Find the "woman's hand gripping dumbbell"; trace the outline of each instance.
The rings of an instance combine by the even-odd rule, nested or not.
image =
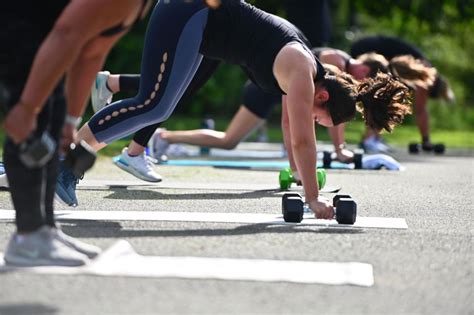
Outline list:
[[[333,205],[331,206],[328,201],[321,197],[314,200],[309,203],[309,206],[318,219],[331,219],[335,218],[339,224],[355,224],[357,213],[357,205],[350,195],[336,195],[333,199]],[[301,196],[297,193],[285,193],[282,198],[282,211],[285,222],[291,222],[298,223],[303,220],[304,209],[305,205]]]

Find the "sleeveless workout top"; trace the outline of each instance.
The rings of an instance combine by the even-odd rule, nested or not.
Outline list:
[[[281,18],[263,11],[241,0],[221,0],[221,6],[215,10],[210,10],[201,48],[201,53],[210,58],[218,59],[241,66],[253,82],[266,92],[274,94],[285,94],[281,89],[273,74],[273,63],[279,51],[287,44],[293,42],[299,42],[312,55],[309,42],[303,34],[291,23]],[[321,63],[315,57],[315,63],[317,67],[317,75],[316,80],[321,80],[324,76],[324,69]]]
[[[418,59],[422,59],[426,60],[426,58],[420,50],[413,45],[406,42],[398,38],[380,35],[374,36],[365,37],[355,42],[351,46],[351,56],[356,57],[365,53],[374,52],[382,55],[389,60],[396,56],[405,55],[410,55]]]

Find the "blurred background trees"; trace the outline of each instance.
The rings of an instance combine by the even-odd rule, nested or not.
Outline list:
[[[432,119],[432,129],[440,128],[455,130],[474,130],[474,83],[474,40],[474,0],[328,0],[331,25],[331,35],[326,45],[348,51],[352,41],[367,35],[382,34],[396,36],[418,46],[438,70],[449,80],[456,95],[456,104],[450,107],[439,101],[430,100],[429,107]],[[240,103],[241,90],[246,77],[237,66],[223,65],[189,105],[176,109],[176,115],[194,116],[200,118],[207,114],[224,118],[231,117]],[[116,73],[137,73],[140,69],[141,54],[146,21],[137,28],[134,28],[113,50],[107,61],[106,69]],[[321,0],[249,0],[248,2],[271,13],[287,17],[288,4],[297,5]],[[308,16],[317,16],[317,14],[309,11]],[[274,117],[278,124],[278,111]],[[411,123],[409,118],[407,124]]]

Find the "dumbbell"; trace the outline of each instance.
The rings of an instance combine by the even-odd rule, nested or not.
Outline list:
[[[91,168],[94,164],[96,159],[97,153],[84,141],[82,140],[77,144],[72,143],[69,150],[66,154],[65,158],[63,162],[65,167],[69,168],[73,173],[76,177],[81,178],[85,172]]]
[[[333,205],[335,208],[335,214],[337,222],[341,224],[349,224],[351,225],[355,223],[357,215],[357,205],[350,195],[337,194],[333,198]]]
[[[295,177],[294,179],[291,169],[292,168],[285,168],[280,171],[279,176],[279,182],[281,190],[286,190],[291,187],[291,183],[296,183]],[[317,169],[316,174],[319,189],[321,189],[325,186],[326,180],[326,171],[323,169]]]
[[[19,157],[22,162],[26,167],[34,169],[35,168],[39,168],[43,166],[50,161],[56,149],[57,144],[52,137],[48,131],[44,131],[41,135],[33,134],[28,137],[24,142],[19,145]]]
[[[324,151],[323,154],[323,168],[331,168],[331,162],[336,159],[333,159],[333,153],[328,151]],[[363,155],[360,153],[354,153],[353,161],[355,170],[356,169],[362,169],[362,159]]]
[[[340,224],[349,224],[351,225],[355,223],[357,214],[357,206],[356,202],[352,199],[350,195],[336,195],[333,199],[333,205],[335,208],[335,215],[336,221]],[[302,221],[304,212],[304,204],[301,195],[294,193],[285,193],[282,198],[282,211],[285,222],[298,223]]]
[[[303,200],[300,194],[296,193],[285,193],[282,198],[282,212],[285,223],[286,222],[298,223],[302,221],[304,212],[304,205]]]
[[[418,153],[422,150],[426,152],[430,152],[432,151],[437,154],[443,154],[445,151],[445,145],[441,143],[435,144],[434,145],[430,147],[421,145],[418,143],[410,143],[408,147],[408,149],[409,153],[413,154],[417,154]]]

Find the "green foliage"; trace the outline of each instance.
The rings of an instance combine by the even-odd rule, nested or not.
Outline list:
[[[332,11],[333,32],[331,46],[342,49],[348,49],[352,40],[366,35],[383,34],[398,36],[417,45],[452,85],[457,100],[455,106],[449,107],[439,101],[430,100],[429,107],[433,131],[439,128],[455,130],[474,130],[474,85],[469,83],[474,76],[473,52],[474,48],[474,6],[470,0],[401,0],[397,1],[385,0],[372,1],[366,0],[331,0],[330,4]],[[239,104],[242,86],[246,78],[238,66],[221,65],[217,72],[197,94],[191,103],[176,109],[176,114],[200,117],[207,114],[229,118],[236,110]],[[136,73],[140,71],[141,54],[146,26],[145,21],[138,28],[134,28],[113,50],[107,60],[106,69],[116,73]],[[283,0],[249,0],[248,2],[274,14],[285,16]],[[413,124],[413,118],[407,120],[408,125]],[[278,117],[273,117],[274,121],[278,123]]]

